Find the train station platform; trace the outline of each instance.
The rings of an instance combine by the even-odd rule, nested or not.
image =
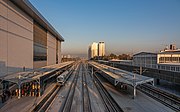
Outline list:
[[[115,87],[103,77],[99,76],[98,78],[100,79],[103,85],[108,91],[110,94],[121,107],[122,108],[124,112],[175,112],[175,111],[165,105],[164,105],[156,100],[150,97],[138,90],[137,89],[137,94],[138,94],[135,99],[132,99],[132,96],[131,91],[133,91],[133,88],[129,86],[128,88],[127,86],[127,91],[122,90],[118,89]]]
[[[112,84],[113,83],[115,86],[119,83],[122,83],[127,84],[133,87],[134,91],[134,96],[136,96],[136,87],[139,85],[150,82],[150,84],[151,82],[153,86],[154,84],[154,79],[149,77],[144,76],[134,73],[126,71],[116,68],[102,64],[100,64],[96,62],[89,62],[90,65],[94,67],[97,71],[93,71],[94,73],[97,72],[101,71],[102,72],[106,74],[105,77],[110,80]]]
[[[57,76],[69,67],[75,62],[73,61],[68,61],[70,62],[66,62],[58,64],[47,66],[41,68],[29,70],[30,71],[20,72],[16,73],[7,75],[2,77],[0,77],[1,80],[3,81],[15,83],[17,86],[18,84],[19,93],[19,97],[17,98],[20,98],[21,94],[20,90],[22,85],[26,83],[34,81],[37,85],[37,88],[41,89],[39,91],[41,96],[44,90],[44,82],[53,77]]]
[[[29,96],[27,97],[23,97],[20,99],[18,99],[14,97],[13,96],[11,100],[10,98],[7,102],[3,103],[0,102],[0,112],[16,112],[14,111],[19,112],[31,112],[32,109],[42,100],[47,96],[48,93],[49,95],[50,90],[51,92],[55,85],[57,84],[53,83],[49,83],[51,84],[48,84],[46,89],[45,90],[43,95],[39,97],[33,97]]]

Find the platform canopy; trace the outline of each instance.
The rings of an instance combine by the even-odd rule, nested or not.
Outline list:
[[[41,74],[43,73],[37,72],[32,72],[28,71],[30,72],[21,72],[15,73],[2,77],[1,76],[1,80],[9,81],[10,82],[17,83],[18,85],[19,81],[22,83],[29,82],[34,80],[38,80],[33,77]]]
[[[148,82],[152,82],[153,86],[154,84],[154,78],[152,78],[145,76],[130,72],[120,69],[109,66],[102,64],[100,64],[96,62],[90,62],[90,65],[94,66],[96,68],[100,71],[101,71],[108,75],[114,79],[114,83],[115,87],[118,83],[122,83],[127,84],[133,86],[134,90],[134,96],[136,96],[136,88],[137,86]]]
[[[45,76],[48,74],[53,73],[60,69],[65,67],[73,63],[73,61],[69,61],[71,62],[67,62],[53,65],[42,67],[43,68],[34,69],[24,72],[20,72],[14,73],[0,77],[1,80],[12,82],[17,84],[22,83],[20,84],[28,82],[35,80],[39,80],[41,76],[42,77]],[[52,74],[55,75],[57,74]]]
[[[154,78],[149,77],[145,76],[130,72],[120,69],[109,66],[103,64],[95,63],[97,62],[92,62],[92,66],[93,65],[100,70],[101,70],[109,75],[113,78],[115,79],[115,81],[114,85],[117,85],[119,82],[128,84],[132,86],[136,86],[141,84],[149,82],[153,82],[154,80]]]

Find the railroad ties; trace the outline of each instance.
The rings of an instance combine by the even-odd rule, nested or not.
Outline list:
[[[61,100],[60,98],[61,103],[59,104],[59,108],[54,111],[65,112],[79,111],[82,112],[91,112],[96,111],[96,109],[98,105],[92,104],[92,102],[98,102],[100,107],[99,111],[102,112],[106,111],[111,112],[124,112],[121,108],[113,98],[103,86],[98,78],[94,75],[94,81],[92,81],[91,73],[88,70],[87,66],[87,62],[83,61],[80,61],[76,63],[75,67],[73,67],[73,72],[71,72],[70,76],[71,77],[65,81],[63,85],[59,85],[54,86],[52,90],[32,109],[32,112],[39,112],[43,111],[44,112],[48,111],[53,111],[55,110],[51,110],[55,104],[58,99],[58,95],[63,93],[64,91],[64,96]],[[95,90],[97,91],[93,91],[93,89]],[[92,82],[91,83],[91,84],[88,83]],[[92,85],[92,87],[89,86]]]

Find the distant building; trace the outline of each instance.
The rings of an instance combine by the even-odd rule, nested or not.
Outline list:
[[[71,55],[67,55],[67,58],[71,58]]]
[[[93,43],[91,46],[91,49],[92,57],[98,56],[98,43],[94,42]]]
[[[177,72],[180,72],[180,50],[175,48],[177,47],[176,46],[171,44],[168,50],[168,47],[162,51],[159,52],[161,53],[153,53],[143,52],[133,55],[133,64],[134,66],[138,66],[150,68],[154,68],[162,70]]]
[[[167,46],[166,47],[164,50],[160,51],[160,52],[173,51],[180,50],[180,49],[177,49],[175,44],[169,44],[171,45]]]
[[[98,43],[94,42],[89,46],[88,51],[88,59],[95,58],[93,57],[99,56],[100,57],[105,55],[105,43],[104,42],[100,42]]]
[[[88,59],[91,59],[92,55],[91,54],[91,44],[88,48]]]
[[[99,42],[98,45],[98,56],[105,56],[105,43],[103,42]]]
[[[89,59],[94,58],[96,56],[98,56],[98,43],[94,42],[89,46],[88,53]]]
[[[176,50],[176,45],[172,44],[170,46],[170,50]]]
[[[166,70],[171,71],[175,71],[180,72],[180,50],[171,50],[166,51],[158,53],[157,58],[158,69]]]
[[[133,65],[136,66],[142,67],[153,68],[157,68],[157,54],[155,53],[143,52],[139,52],[141,53],[138,53],[134,55],[133,56]]]

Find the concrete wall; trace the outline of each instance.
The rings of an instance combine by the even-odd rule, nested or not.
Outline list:
[[[47,62],[45,61],[34,61],[33,66],[33,68],[39,68],[43,67],[47,65]]]
[[[62,42],[58,41],[58,63],[61,63],[62,56],[61,53],[61,43]]]
[[[0,9],[1,7],[0,14],[0,61],[0,76],[8,74],[14,72],[22,71],[22,68],[25,67],[32,70],[33,66],[33,19],[31,18],[26,14],[18,8],[8,0],[0,0]]]
[[[48,32],[47,33],[47,65],[57,64],[56,63],[56,38]]]

